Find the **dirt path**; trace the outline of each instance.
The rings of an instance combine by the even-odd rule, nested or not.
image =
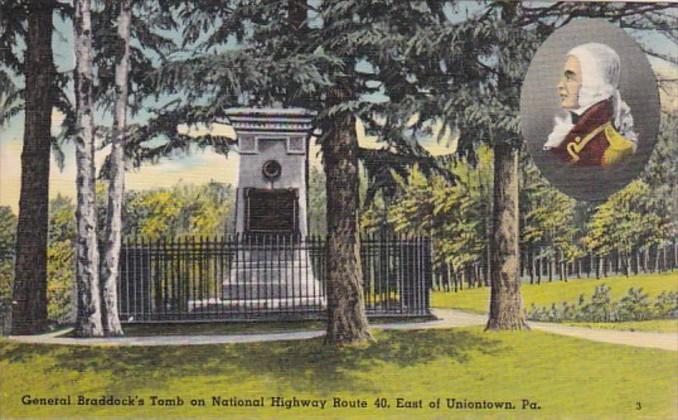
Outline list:
[[[16,342],[71,345],[127,346],[207,345],[214,344],[261,342],[308,339],[323,336],[324,330],[255,334],[155,336],[85,339],[62,337],[67,331],[41,335],[27,336],[10,336],[9,340]],[[530,322],[531,328],[551,333],[601,342],[667,350],[678,352],[678,334],[622,331],[575,327],[551,323]],[[448,328],[484,325],[488,316],[449,309],[434,309],[433,312],[440,320],[417,323],[396,323],[373,325],[374,329],[402,330]]]
[[[531,328],[550,333],[580,338],[600,342],[628,345],[637,347],[656,348],[665,350],[678,351],[678,334],[611,330],[568,326],[556,323],[528,322]],[[483,325],[487,319],[487,315],[473,314],[461,311],[448,309],[434,309],[435,314],[451,327],[466,325]]]

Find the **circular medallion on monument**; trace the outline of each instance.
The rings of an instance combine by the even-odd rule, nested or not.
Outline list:
[[[264,163],[262,168],[262,172],[264,176],[268,179],[274,179],[279,178],[281,174],[282,168],[280,164],[277,160],[269,160]]]
[[[520,104],[522,132],[533,160],[547,179],[562,192],[578,200],[600,202],[622,188],[639,175],[647,162],[655,144],[660,118],[659,96],[655,76],[647,58],[635,41],[621,29],[601,20],[590,19],[572,22],[554,32],[541,46],[531,62],[522,87]]]

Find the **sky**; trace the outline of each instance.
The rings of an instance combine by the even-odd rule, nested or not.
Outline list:
[[[169,187],[179,183],[201,184],[211,181],[236,185],[239,160],[237,153],[230,153],[227,157],[208,150],[191,150],[189,154],[182,153],[161,160],[155,164],[145,164],[141,168],[129,170],[126,174],[126,189],[131,190],[141,190],[162,187]],[[9,124],[0,128],[0,206],[10,206],[15,214],[18,210],[21,172],[20,161],[23,131],[23,115],[17,115]],[[74,160],[74,147],[70,144],[64,145],[65,163],[63,170],[59,169],[53,157],[50,170],[50,199],[59,195],[74,197],[76,168]],[[59,36],[54,37],[53,45],[55,60],[60,71],[73,68],[72,36],[70,26],[64,22],[55,21]],[[439,144],[430,138],[424,141],[424,146],[434,155],[453,153],[456,146],[455,139],[448,133]],[[203,133],[207,131],[234,138],[234,132],[230,126],[222,124],[215,124],[210,127],[190,127],[180,126],[180,130],[190,133]],[[657,74],[667,78],[678,79],[678,68],[660,60],[651,58],[650,63]],[[362,125],[358,120],[356,127],[358,139],[362,147],[374,148],[381,147],[374,138],[366,135]],[[678,95],[675,90],[669,95],[660,91],[663,109],[678,109]],[[676,46],[667,42],[662,36],[650,40],[654,49],[674,54]],[[311,165],[320,166],[319,148],[312,144],[309,156]],[[52,121],[54,135],[63,119],[63,115],[54,110]],[[109,150],[105,149],[96,154],[98,168]],[[434,138],[441,127],[434,127]],[[104,119],[98,123],[110,123],[110,119]],[[463,10],[458,12],[461,16],[468,11]],[[145,117],[142,115],[137,117],[137,122]]]

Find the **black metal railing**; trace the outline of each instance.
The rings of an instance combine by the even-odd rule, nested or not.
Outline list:
[[[235,235],[218,238],[201,238],[164,239],[152,241],[141,239],[126,239],[121,250],[119,293],[119,309],[122,322],[172,322],[217,320],[230,321],[245,320],[320,319],[326,316],[327,294],[326,239],[314,236],[305,238],[287,235],[262,235],[250,236]],[[430,242],[425,238],[381,237],[368,236],[361,239],[361,258],[365,304],[368,316],[426,316],[430,314],[431,263]]]

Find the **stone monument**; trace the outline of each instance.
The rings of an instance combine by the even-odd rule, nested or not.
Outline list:
[[[235,231],[242,240],[242,246],[231,265],[230,277],[224,281],[222,299],[258,306],[264,305],[276,307],[324,304],[324,293],[313,273],[308,253],[301,240],[308,234],[307,208],[308,162],[309,139],[312,128],[312,121],[315,114],[303,109],[236,108],[228,111],[227,116],[237,135],[240,158],[238,182],[236,192]]]

